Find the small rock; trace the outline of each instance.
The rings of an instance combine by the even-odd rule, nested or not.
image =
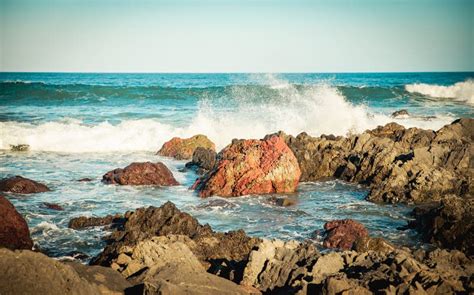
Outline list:
[[[87,228],[87,227],[102,226],[113,224],[119,224],[123,222],[123,216],[119,214],[114,214],[116,215],[108,215],[104,217],[84,217],[84,216],[73,218],[69,221],[68,228],[75,229],[77,230]]]
[[[25,194],[45,192],[49,191],[49,188],[45,185],[29,179],[19,176],[15,176],[13,177],[7,178],[0,180],[0,191],[15,193]]]
[[[120,168],[107,172],[103,177],[102,182],[108,184],[131,185],[148,185],[171,186],[177,185],[179,184],[174,177],[172,173],[163,163],[159,162],[157,163],[146,162],[142,163],[133,163],[122,169]]]
[[[362,237],[368,236],[368,231],[362,224],[351,219],[347,219],[343,220],[338,220],[327,222],[324,226],[327,233],[325,240],[324,238],[323,246],[327,248],[337,248],[345,250],[349,250],[352,249],[353,244],[356,239]]]
[[[11,152],[12,151],[28,151],[30,147],[28,144],[20,144],[18,145],[10,145]]]
[[[284,207],[293,206],[297,204],[297,200],[296,198],[282,197],[273,197],[269,199],[271,200],[270,201],[275,204],[275,205]]]
[[[64,209],[63,207],[58,204],[53,203],[49,203],[45,202],[43,204],[42,202],[42,207],[53,210],[59,211],[63,211]]]
[[[196,149],[201,147],[202,148],[209,149],[213,151],[215,150],[215,144],[211,141],[204,135],[196,135],[190,138],[183,139],[176,137],[165,143],[162,147],[156,154],[163,156],[172,157],[179,160],[184,160],[191,159]]]
[[[393,118],[408,117],[409,115],[408,111],[404,109],[400,110],[399,110],[392,113],[391,116]]]
[[[81,182],[89,182],[93,180],[90,178],[81,178],[83,179],[79,179],[76,181]]]

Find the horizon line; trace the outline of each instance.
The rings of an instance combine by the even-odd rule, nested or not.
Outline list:
[[[474,70],[462,70],[458,71],[454,70],[449,70],[445,71],[439,70],[433,71],[338,71],[327,71],[315,72],[309,71],[269,72],[250,71],[246,72],[240,71],[232,72],[234,71],[225,72],[221,71],[211,72],[182,71],[172,72],[173,71],[168,72],[162,71],[151,72],[143,71],[144,72],[136,71],[116,71],[118,72],[110,71],[0,71],[0,74],[12,74],[10,73],[19,74],[91,74],[387,74],[394,73],[392,74],[403,73],[474,73]]]

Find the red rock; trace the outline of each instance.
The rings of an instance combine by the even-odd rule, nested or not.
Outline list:
[[[107,184],[132,185],[150,185],[171,186],[180,184],[175,179],[171,171],[161,162],[156,163],[146,162],[141,163],[133,163],[124,168],[120,168],[107,172],[103,177],[102,181]]]
[[[18,213],[14,206],[11,204],[9,200],[2,196],[0,196],[0,247],[5,247],[13,250],[20,249],[31,249],[33,246],[33,242],[31,239],[29,230],[26,222],[22,215]]]
[[[323,242],[323,246],[327,248],[337,248],[345,250],[349,250],[352,249],[353,244],[358,238],[367,237],[368,233],[367,229],[360,223],[351,219],[346,219],[344,220],[336,220],[328,222],[324,225],[327,235]]]
[[[204,135],[196,135],[186,139],[175,137],[170,140],[164,144],[161,149],[157,153],[158,155],[176,158],[176,159],[180,160],[191,159],[195,150],[199,147],[215,150],[215,144],[211,141]]]
[[[0,191],[8,192],[25,194],[45,192],[49,191],[49,188],[45,185],[37,182],[30,179],[24,178],[21,175],[12,177],[0,180]]]
[[[64,209],[61,205],[53,203],[44,202],[42,205],[42,207],[53,210],[59,211],[63,211]]]
[[[218,195],[224,197],[232,197],[251,194],[290,193],[295,191],[297,187],[301,173],[298,163],[296,158],[283,139],[277,136],[273,136],[262,140],[235,140],[218,154],[218,162],[213,170],[205,175],[201,179],[197,180],[193,187],[199,190],[199,197],[208,197],[214,195]]]

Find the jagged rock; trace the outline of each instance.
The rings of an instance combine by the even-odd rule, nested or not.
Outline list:
[[[207,172],[213,168],[216,162],[217,153],[212,149],[201,147],[199,147],[195,149],[195,150],[192,157],[192,161],[191,161],[185,164],[186,168],[197,168],[197,172],[201,175]]]
[[[292,152],[281,138],[276,136],[271,136],[262,140],[235,140],[218,154],[217,163],[214,168],[200,179],[197,180],[193,187],[198,190],[200,197],[208,197],[214,195],[218,195],[222,197],[233,197],[251,194],[290,193],[295,191],[300,178],[301,173],[296,159]]]
[[[45,185],[37,182],[30,179],[24,178],[21,176],[16,176],[7,178],[0,180],[0,191],[15,193],[26,194],[45,192],[49,191],[49,188]]]
[[[347,219],[343,220],[336,220],[325,223],[324,228],[326,231],[326,236],[322,245],[327,248],[337,248],[341,249],[348,250],[352,249],[354,241],[359,238],[368,236],[368,232],[366,228],[361,224],[351,219]]]
[[[20,213],[18,213],[14,206],[10,202],[9,200],[2,196],[0,196],[0,247],[5,247],[13,250],[16,249],[32,249],[33,245],[28,226],[25,220]]]
[[[53,210],[59,211],[63,211],[64,209],[63,207],[58,204],[45,202],[42,205],[42,207]]]
[[[211,141],[204,135],[196,135],[190,138],[183,139],[176,137],[173,138],[169,141],[163,144],[162,148],[156,154],[163,156],[172,157],[179,160],[184,160],[191,159],[196,149],[200,147],[214,151],[215,149],[215,144]]]
[[[468,198],[464,199],[456,196],[446,196],[438,203],[425,205],[424,207],[418,207],[414,209],[413,213],[416,219],[415,223],[411,225],[421,233],[424,240],[445,248],[458,249],[470,255],[474,255],[474,198]]]
[[[409,116],[409,114],[407,110],[403,109],[401,110],[399,110],[392,113],[391,116],[392,118],[407,117]]]
[[[21,251],[12,251],[0,248],[0,272],[2,275],[0,282],[0,294],[49,294],[53,295],[66,294],[82,294],[86,295],[93,294],[123,294],[124,290],[120,288],[131,286],[119,274],[110,269],[99,267],[89,268],[80,264],[69,265],[50,258],[40,253],[25,250]]]
[[[372,238],[368,236],[362,236],[360,237],[359,237],[354,241],[352,249],[358,252],[376,251],[379,252],[388,252],[392,251],[396,249],[395,246],[388,242],[382,238]]]
[[[68,224],[68,228],[79,230],[77,229],[83,229],[89,227],[102,226],[114,224],[119,224],[123,222],[123,216],[119,214],[114,214],[116,215],[108,215],[104,217],[87,217],[83,216],[77,217],[71,219]]]
[[[11,152],[12,151],[28,151],[30,147],[28,144],[19,144],[17,145],[10,145]]]
[[[474,191],[474,170],[471,164],[471,158],[474,153],[474,119],[464,118],[455,121],[437,131],[425,130],[417,128],[406,129],[402,126],[395,123],[391,123],[363,133],[346,137],[312,137],[303,132],[296,137],[288,136],[281,132],[276,135],[284,139],[297,158],[302,173],[300,181],[316,181],[331,178],[336,178],[369,186],[368,200],[376,202],[397,203],[421,203],[433,200],[440,200],[445,194],[455,194],[462,197],[471,195]]]
[[[178,183],[171,172],[163,163],[159,162],[157,163],[145,162],[143,163],[133,163],[122,169],[120,168],[107,172],[103,177],[102,182],[108,184],[131,185],[152,185],[169,186],[178,185]]]

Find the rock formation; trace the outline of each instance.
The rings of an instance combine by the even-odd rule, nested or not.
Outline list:
[[[119,224],[123,223],[123,216],[119,214],[114,214],[116,215],[108,215],[104,217],[87,217],[83,216],[77,217],[71,219],[68,224],[68,228],[79,230],[77,229],[83,229],[89,227],[102,226],[114,224]]]
[[[161,162],[156,163],[146,162],[141,163],[133,163],[122,169],[120,168],[110,171],[103,175],[102,181],[107,184],[132,185],[150,185],[169,186],[178,185],[178,183],[169,169]]]
[[[204,135],[196,135],[186,139],[175,137],[169,141],[163,144],[162,148],[156,154],[163,156],[172,157],[179,160],[186,160],[191,159],[195,150],[200,147],[202,148],[211,149],[213,152],[215,149],[215,144],[211,141]]]
[[[368,233],[367,229],[361,224],[351,219],[347,219],[343,220],[336,220],[325,223],[324,228],[326,231],[326,236],[322,245],[327,248],[336,248],[345,250],[349,250],[353,248],[353,243],[359,238],[367,237]]]
[[[46,185],[42,184],[30,179],[24,178],[21,176],[16,176],[7,178],[0,180],[0,191],[7,192],[23,194],[40,193],[49,191],[49,189]]]
[[[186,168],[196,168],[199,175],[206,173],[213,168],[216,162],[217,153],[213,150],[207,148],[199,147],[197,148],[196,148],[193,154],[192,159],[190,162],[186,163]]]
[[[25,220],[20,213],[18,213],[14,206],[10,202],[9,200],[2,196],[0,196],[0,247],[5,247],[13,250],[16,249],[32,249],[33,245],[28,226]]]
[[[281,138],[276,136],[272,136],[262,140],[235,140],[218,154],[217,163],[214,168],[200,179],[192,186],[199,191],[199,197],[208,197],[214,195],[218,195],[224,197],[232,197],[251,194],[290,193],[295,191],[300,178],[301,172],[297,160],[292,152]]]

